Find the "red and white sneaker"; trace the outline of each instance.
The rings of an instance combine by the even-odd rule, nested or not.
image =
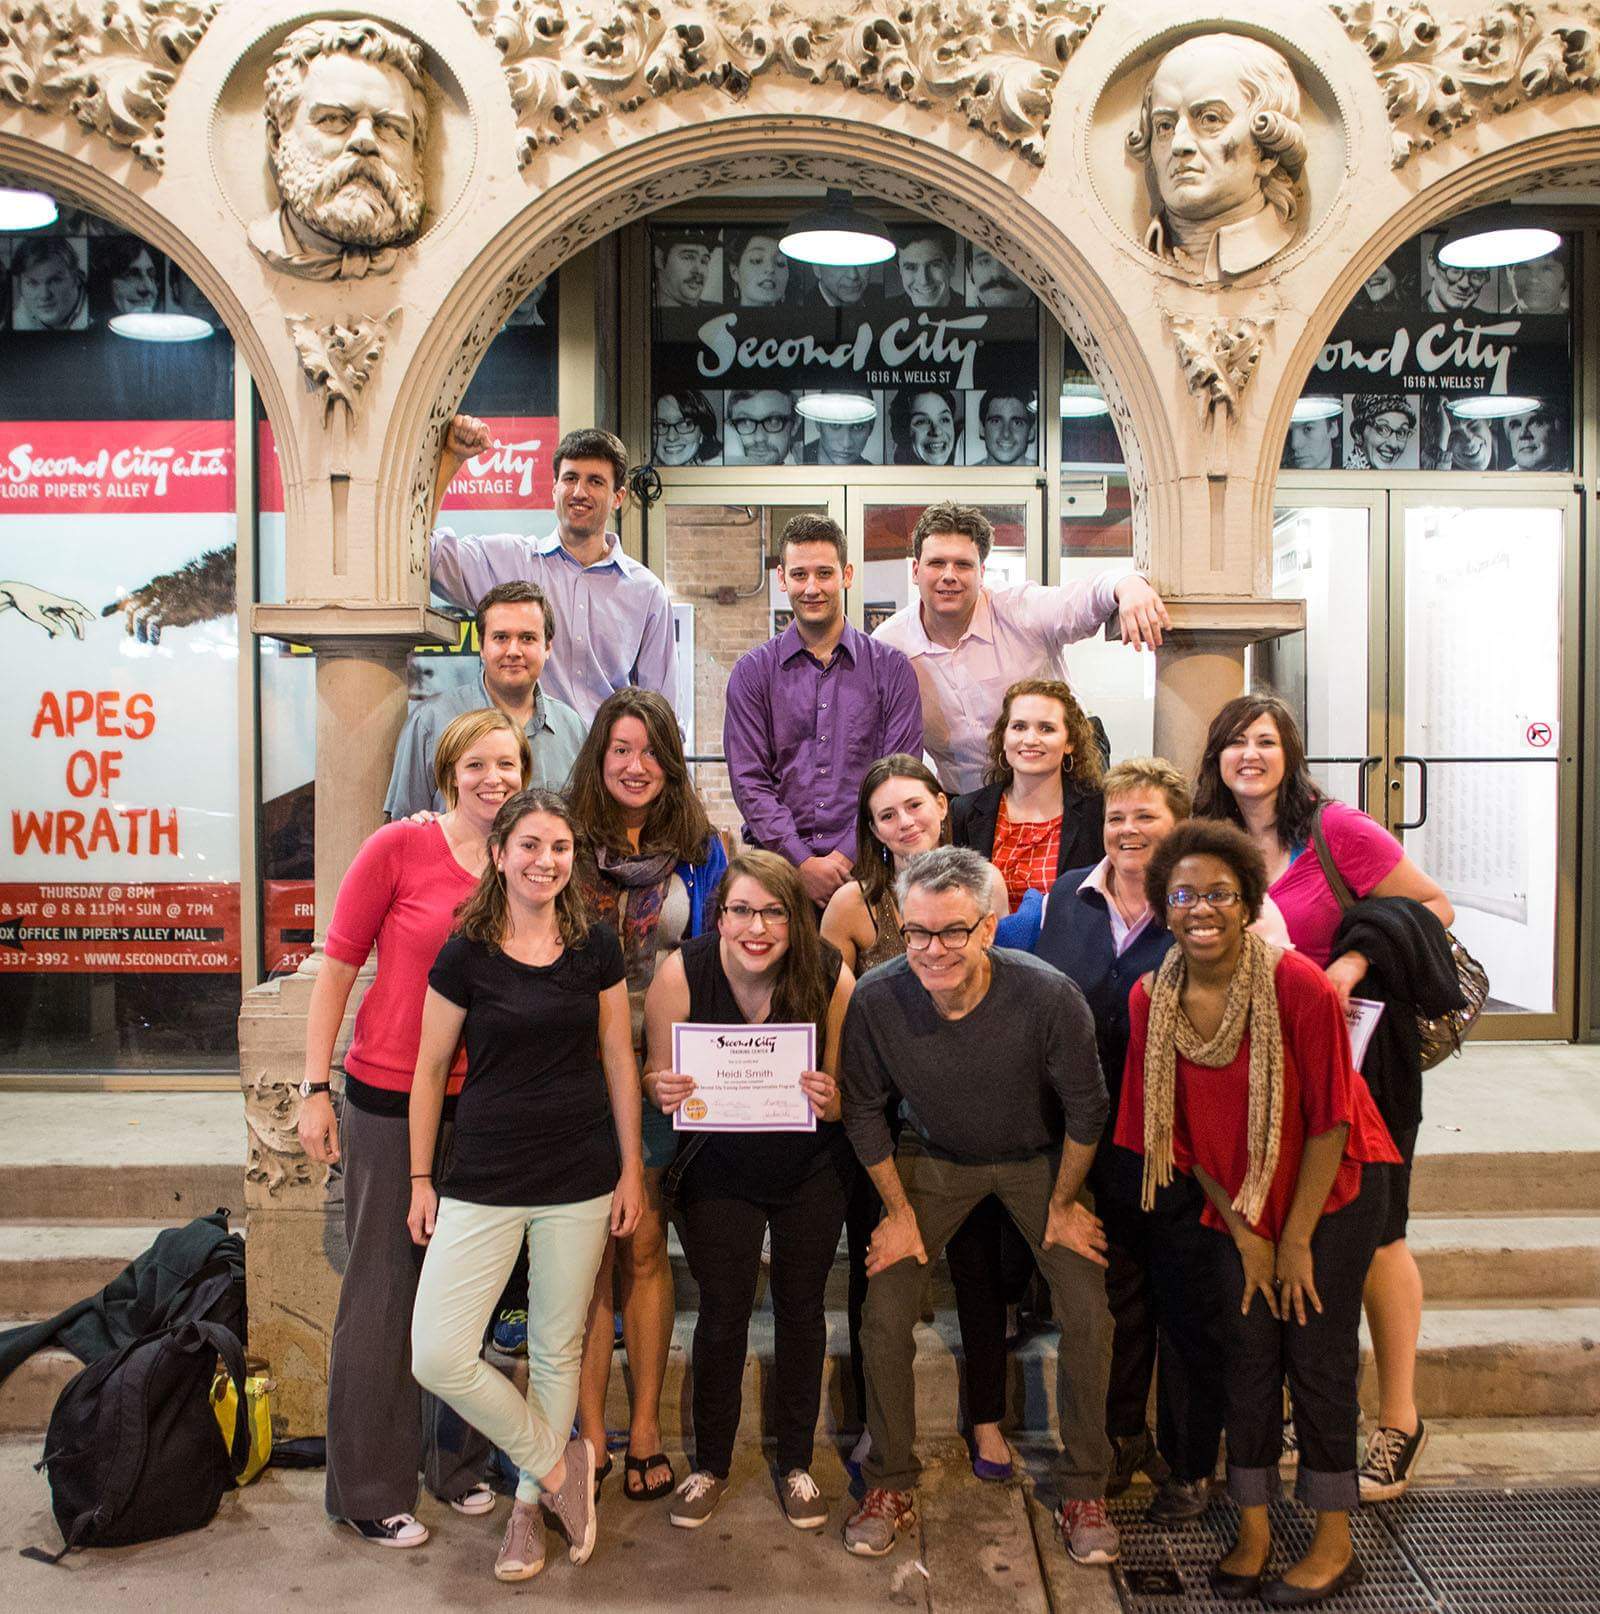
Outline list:
[[[1103,1499],[1064,1502],[1057,1518],[1069,1553],[1075,1562],[1084,1565],[1108,1565],[1117,1561],[1120,1554],[1120,1538],[1117,1528],[1110,1520]]]
[[[894,1549],[900,1533],[914,1527],[917,1518],[913,1492],[873,1488],[868,1490],[860,1507],[847,1521],[844,1532],[844,1542],[850,1553],[867,1556],[885,1556]]]

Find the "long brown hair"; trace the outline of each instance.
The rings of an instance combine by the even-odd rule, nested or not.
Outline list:
[[[1293,713],[1281,697],[1266,691],[1234,697],[1218,711],[1208,730],[1194,793],[1194,815],[1198,818],[1222,819],[1245,829],[1243,816],[1220,771],[1220,753],[1261,717],[1270,717],[1278,729],[1285,773],[1277,794],[1276,834],[1286,850],[1310,842],[1312,821],[1325,795],[1308,771],[1303,740]]]
[[[818,1029],[817,1058],[824,1058],[829,1006],[831,1002],[830,969],[838,951],[820,937],[814,908],[793,866],[778,854],[760,850],[742,850],[731,859],[717,889],[714,901],[714,917],[719,926],[732,884],[742,876],[753,879],[782,904],[788,919],[788,947],[779,965],[771,999],[770,1018],[775,1023],[813,1022]]]
[[[1027,678],[1015,682],[1006,690],[1001,710],[988,736],[988,757],[984,778],[986,784],[999,784],[1004,792],[1010,788],[1015,775],[1004,753],[1006,731],[1014,701],[1027,696],[1038,696],[1055,701],[1063,707],[1064,724],[1071,747],[1062,768],[1064,782],[1086,792],[1099,788],[1104,765],[1092,725],[1067,684],[1059,679]]]
[[[498,811],[488,837],[488,857],[476,891],[457,911],[456,932],[497,952],[502,947],[509,925],[509,902],[503,874],[496,864],[496,854],[502,854],[518,823],[531,813],[543,813],[561,820],[572,834],[574,843],[574,877],[584,837],[563,797],[552,791],[535,788],[521,791],[507,800]],[[556,896],[556,916],[562,943],[570,949],[582,946],[588,934],[588,917],[577,879],[571,877]]]
[[[856,824],[856,854],[851,876],[860,884],[865,903],[870,909],[892,887],[894,874],[893,855],[875,833],[872,825],[871,798],[885,783],[897,778],[909,779],[924,786],[935,798],[946,794],[935,776],[920,759],[905,753],[896,753],[875,762],[864,776],[858,795],[858,810]],[[940,844],[947,844],[951,833],[948,810],[941,825]]]
[[[696,864],[705,861],[714,829],[690,777],[673,708],[659,693],[630,686],[614,692],[599,708],[574,764],[568,796],[591,847],[626,855],[633,853],[619,806],[604,785],[603,764],[615,723],[623,717],[636,717],[645,727],[649,744],[664,775],[663,789],[649,809],[640,837],[639,853],[671,851],[681,861]]]

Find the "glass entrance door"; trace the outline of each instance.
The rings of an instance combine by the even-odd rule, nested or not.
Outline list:
[[[1252,656],[1252,680],[1278,689],[1300,712],[1315,773],[1331,794],[1367,809],[1401,840],[1411,858],[1443,886],[1456,909],[1455,932],[1490,974],[1491,996],[1478,1032],[1493,1037],[1568,1037],[1574,1034],[1577,746],[1565,720],[1577,711],[1577,499],[1561,492],[1485,492],[1442,499],[1435,492],[1316,494],[1276,512],[1274,554],[1275,594],[1307,601],[1307,629]]]

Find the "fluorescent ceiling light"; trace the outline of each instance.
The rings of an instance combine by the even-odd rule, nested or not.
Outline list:
[[[1561,246],[1561,237],[1549,229],[1517,226],[1487,228],[1448,237],[1437,250],[1438,261],[1445,266],[1464,269],[1484,269],[1518,264],[1549,255]]]
[[[1498,419],[1540,408],[1540,400],[1523,396],[1482,394],[1446,403],[1449,413],[1462,419]]]
[[[1305,394],[1298,398],[1291,411],[1291,422],[1299,423],[1332,418],[1342,414],[1342,405],[1339,398],[1330,396]]]
[[[1063,382],[1059,402],[1060,419],[1089,419],[1109,414],[1109,408],[1100,389],[1085,372],[1070,372],[1071,378]]]
[[[41,191],[6,187],[0,187],[0,231],[22,231],[43,228],[55,222],[58,216],[58,208],[53,198]]]
[[[800,395],[795,404],[796,412],[803,417],[820,423],[839,424],[858,424],[876,419],[877,411],[871,399],[857,394],[824,392]]]
[[[796,217],[780,241],[780,250],[791,259],[822,266],[865,266],[884,262],[895,255],[895,244],[885,235],[879,222],[855,207],[848,189],[828,188],[824,207]]]
[[[110,329],[120,336],[145,342],[188,342],[203,339],[213,334],[213,327],[206,321],[195,316],[178,313],[148,312],[133,312],[113,316],[108,322]]]

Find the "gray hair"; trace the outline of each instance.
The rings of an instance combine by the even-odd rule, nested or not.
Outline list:
[[[990,911],[992,873],[989,861],[972,848],[940,846],[915,856],[908,861],[896,880],[895,895],[902,912],[910,889],[916,888],[934,895],[962,891],[970,896],[982,915]]]
[[[279,136],[292,120],[299,102],[303,80],[312,61],[322,55],[345,54],[399,71],[413,91],[414,146],[420,153],[427,140],[429,112],[422,46],[401,34],[370,19],[312,21],[294,30],[275,51],[264,81],[264,112],[270,131]]]

